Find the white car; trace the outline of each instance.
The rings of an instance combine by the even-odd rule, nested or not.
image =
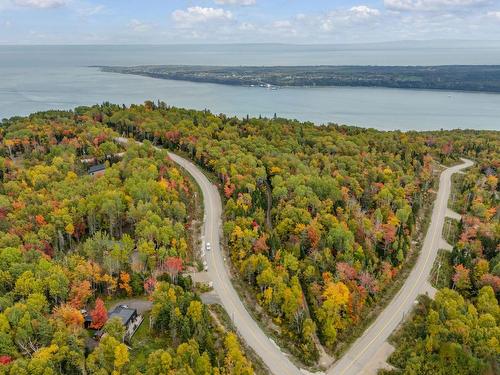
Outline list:
[[[209,251],[211,250],[211,245],[208,241],[206,244],[206,250]]]

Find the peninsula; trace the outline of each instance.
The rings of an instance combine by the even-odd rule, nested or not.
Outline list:
[[[329,65],[313,66],[213,66],[191,65],[143,65],[130,67],[120,66],[96,66],[103,71],[126,74],[140,75],[154,78],[242,86],[257,86],[270,88],[287,87],[339,86],[362,87],[383,87],[392,88],[487,92],[500,93],[500,65],[397,66],[333,66]]]

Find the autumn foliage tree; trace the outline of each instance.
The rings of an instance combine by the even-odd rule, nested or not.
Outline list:
[[[74,326],[79,327],[83,326],[84,319],[80,311],[69,305],[65,304],[59,306],[54,309],[54,316],[60,319],[68,326]]]
[[[482,287],[490,287],[495,297],[500,288],[500,259],[498,255],[498,181],[500,138],[498,132],[476,131],[382,132],[338,125],[321,126],[278,118],[245,119],[171,107],[162,102],[143,105],[121,106],[108,103],[66,111],[46,112],[3,120],[0,129],[0,291],[2,308],[10,314],[0,313],[0,344],[22,373],[30,373],[28,366],[44,357],[51,372],[82,373],[83,349],[64,341],[63,323],[65,314],[54,315],[55,308],[69,303],[75,309],[85,308],[92,295],[116,296],[134,291],[155,295],[156,278],[162,271],[169,272],[174,282],[186,259],[192,260],[192,243],[188,236],[194,207],[192,182],[172,161],[162,146],[182,152],[217,179],[224,205],[224,235],[234,268],[261,306],[259,310],[279,326],[280,338],[290,352],[312,366],[318,360],[317,337],[333,351],[342,347],[338,341],[356,331],[398,277],[423,225],[422,208],[431,207],[439,164],[452,164],[465,156],[477,162],[465,175],[454,176],[453,208],[464,216],[457,226],[457,239],[450,257],[448,284],[468,300],[476,299]],[[247,366],[224,368],[225,354],[204,310],[190,290],[178,291],[162,293],[153,318],[158,331],[166,332],[170,346],[150,356],[159,375],[174,370],[190,371],[196,361],[196,373],[231,373]],[[96,352],[106,357],[101,366],[97,353],[88,364],[98,370],[127,372],[129,363],[142,359],[127,357],[120,346],[117,357],[111,341]],[[88,162],[107,159],[106,173],[97,178],[88,175]],[[130,142],[126,145],[114,141],[119,134],[137,138],[143,145]],[[446,358],[458,350],[452,345],[450,351],[432,353]],[[147,361],[130,367],[146,373]],[[464,325],[449,330],[456,337]],[[70,353],[76,360],[66,361],[63,353]],[[484,325],[492,325],[489,316],[482,317]],[[38,335],[32,331],[30,322],[36,322]],[[17,316],[27,317],[16,322],[8,319]],[[432,351],[434,337],[425,345]],[[22,163],[10,159],[21,155]]]
[[[500,345],[497,336],[500,308],[491,287],[483,287],[474,303],[468,301],[456,291],[445,288],[440,290],[436,295],[434,301],[423,299],[423,303],[417,307],[417,314],[413,314],[411,319],[395,336],[396,350],[389,359],[389,363],[396,367],[396,372],[411,373],[416,369],[432,369],[444,374],[471,374],[486,375],[498,372],[498,356],[500,352]]]
[[[70,294],[70,303],[74,308],[79,309],[83,307],[88,300],[92,294],[91,285],[88,280],[84,280],[78,283],[74,283],[71,287]]]
[[[91,328],[98,329],[102,328],[106,322],[108,318],[108,315],[107,310],[104,303],[102,299],[98,298],[95,303],[95,308],[90,311],[90,315],[92,319],[92,322],[90,326]]]
[[[12,360],[11,356],[7,355],[0,355],[0,365],[7,365],[12,362]]]
[[[452,278],[454,286],[458,289],[462,291],[465,291],[469,289],[471,285],[470,280],[470,270],[463,266],[463,265],[460,264],[454,267],[455,271],[455,273]]]
[[[183,262],[181,258],[177,257],[169,257],[165,263],[165,269],[169,275],[172,281],[172,282],[176,283],[178,274],[182,271],[183,266]]]
[[[130,285],[130,277],[129,273],[125,272],[120,272],[119,283],[119,288],[123,290],[126,294],[130,296],[132,293],[132,288]]]
[[[156,287],[157,283],[157,280],[153,277],[149,277],[144,281],[144,285],[143,285],[145,292],[149,295],[151,295],[154,291]]]
[[[337,331],[339,328],[343,328],[344,322],[342,321],[341,314],[346,311],[350,296],[349,290],[345,284],[341,282],[329,282],[326,286],[322,294],[323,302],[321,308],[318,312],[320,320],[323,326],[323,332],[327,345],[331,346],[335,343],[337,335]]]

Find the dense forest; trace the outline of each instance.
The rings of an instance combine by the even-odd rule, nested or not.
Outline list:
[[[177,274],[194,260],[190,237],[193,186],[163,151],[157,151],[149,144],[132,146],[124,150],[112,140],[118,135],[92,115],[54,111],[3,121],[1,130],[2,144],[0,165],[0,374],[26,374],[165,374],[171,371],[188,374],[253,374],[252,366],[246,358],[235,335],[220,328],[194,290],[190,279]],[[143,329],[150,323],[150,345],[123,344],[124,328],[120,320],[108,320],[104,300],[114,300],[147,295],[153,304],[149,322],[143,322]],[[83,308],[89,309],[93,320],[91,328],[102,329],[107,333],[99,342],[92,345],[91,331],[84,329]],[[87,172],[88,163],[107,163],[103,176],[90,176]]]
[[[392,339],[398,350],[390,357],[390,363],[399,369],[394,373],[443,374],[496,374],[500,372],[500,307],[497,299],[500,294],[500,201],[498,179],[498,169],[500,165],[500,146],[493,150],[477,153],[475,159],[477,163],[464,174],[455,175],[453,181],[453,193],[449,203],[450,208],[461,214],[460,221],[450,220],[444,231],[444,235],[453,247],[452,252],[443,252],[435,268],[432,280],[435,287],[440,288],[434,300],[424,299],[413,317]]]
[[[148,102],[130,107],[106,104],[63,112],[47,112],[1,122],[0,258],[2,285],[0,337],[1,373],[32,373],[32,368],[51,368],[55,373],[66,366],[76,372],[83,368],[101,374],[131,371],[155,374],[170,369],[191,369],[192,373],[246,374],[253,371],[234,334],[214,334],[213,319],[182,272],[183,266],[195,261],[190,234],[193,185],[162,151],[156,151],[151,145],[163,146],[189,157],[205,170],[219,187],[224,200],[224,226],[225,244],[238,280],[251,296],[248,304],[267,317],[267,327],[301,362],[312,365],[319,357],[318,345],[333,353],[349,341],[398,279],[410,256],[417,252],[428,209],[434,196],[435,178],[441,164],[455,163],[461,155],[478,161],[473,176],[464,178],[453,204],[462,204],[464,216],[460,237],[450,261],[455,272],[448,287],[456,289],[436,298],[437,326],[449,327],[446,312],[440,307],[456,293],[463,293],[463,307],[485,314],[498,299],[498,186],[496,176],[499,165],[500,134],[492,131],[414,132],[387,132],[333,125],[322,126],[283,119],[232,118],[221,114],[168,107],[165,103]],[[97,303],[94,297],[147,293],[152,300],[153,334],[168,344],[139,359],[129,354],[110,333],[91,354],[85,354],[79,308]],[[480,320],[487,325],[485,334],[474,338],[476,345],[492,347],[499,338],[498,312]],[[89,158],[108,165],[102,177],[88,177],[84,161]],[[112,141],[118,135],[132,137],[145,143],[123,149]],[[478,352],[473,353],[478,369],[487,369],[494,352]],[[154,363],[153,370],[146,370],[145,362]],[[79,334],[66,335],[68,328]]]
[[[246,86],[282,87],[291,86],[321,86],[381,87],[411,89],[422,89],[464,91],[500,92],[500,65],[460,65],[438,66],[287,66],[271,66],[267,67],[253,66],[221,66],[157,65],[127,67],[115,66],[98,67],[103,71],[126,74],[140,75],[154,78]]]

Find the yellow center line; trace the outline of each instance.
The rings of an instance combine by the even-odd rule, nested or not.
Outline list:
[[[430,251],[427,252],[425,260],[416,281],[412,286],[410,290],[392,316],[376,335],[353,359],[340,374],[345,374],[352,366],[368,349],[390,324],[394,321],[394,317],[399,313],[415,290],[420,283],[420,281],[427,266],[436,240],[437,228],[430,223],[431,236]],[[201,191],[213,192],[213,186],[199,170],[190,162],[173,154],[177,159],[177,163],[189,170],[190,174],[205,188]],[[222,256],[219,244],[218,235],[216,235],[216,246],[212,252],[212,261],[216,277],[223,290],[229,298],[227,299],[233,311],[241,314],[230,296],[231,294],[228,286],[221,277],[214,252],[215,250],[219,251],[219,260]],[[209,223],[208,213],[211,200],[207,194],[205,201],[205,212],[204,233],[206,240],[213,231],[209,231],[208,223]],[[443,221],[443,202],[441,198],[438,202],[438,206],[437,223]],[[262,350],[266,351],[266,347],[262,345],[261,341],[256,335],[254,331],[250,328],[250,334]],[[273,358],[278,360],[281,368],[280,357],[273,349],[271,354]],[[458,169],[459,170],[466,167],[464,162]],[[236,323],[233,314],[233,322],[236,327]],[[453,171],[451,174],[455,173],[454,168],[448,169]],[[226,275],[229,281],[230,282],[229,275]],[[217,218],[217,225],[220,218]],[[245,307],[243,306],[244,311],[246,311]],[[444,181],[448,184],[448,180]],[[209,239],[213,239],[211,235]],[[227,271],[224,268],[223,272]],[[267,336],[264,337],[270,340]]]
[[[415,283],[413,285],[411,289],[397,309],[393,315],[388,321],[380,330],[374,338],[366,345],[362,351],[358,353],[350,363],[340,374],[344,374],[356,361],[359,357],[363,355],[366,351],[373,343],[382,333],[394,320],[394,316],[398,314],[408,300],[419,283],[424,271],[424,269],[428,262],[430,255],[429,251],[425,260],[424,266],[420,272]]]
[[[419,283],[422,277],[424,271],[428,263],[432,251],[429,251],[426,258],[423,266],[421,269],[416,281],[413,285],[409,292],[404,299],[397,309],[395,313],[388,321],[379,331],[375,337],[359,352],[344,370],[340,372],[341,375],[345,374],[352,366],[366,351],[382,333],[386,329],[388,325],[392,323],[394,316],[400,312],[404,305],[408,300]],[[430,224],[430,228],[433,228],[432,238],[431,243],[431,250],[434,248],[432,245],[434,245],[436,234],[436,227],[432,227],[432,221]],[[437,222],[440,222],[443,216],[442,201],[438,202],[440,207],[438,213]]]

